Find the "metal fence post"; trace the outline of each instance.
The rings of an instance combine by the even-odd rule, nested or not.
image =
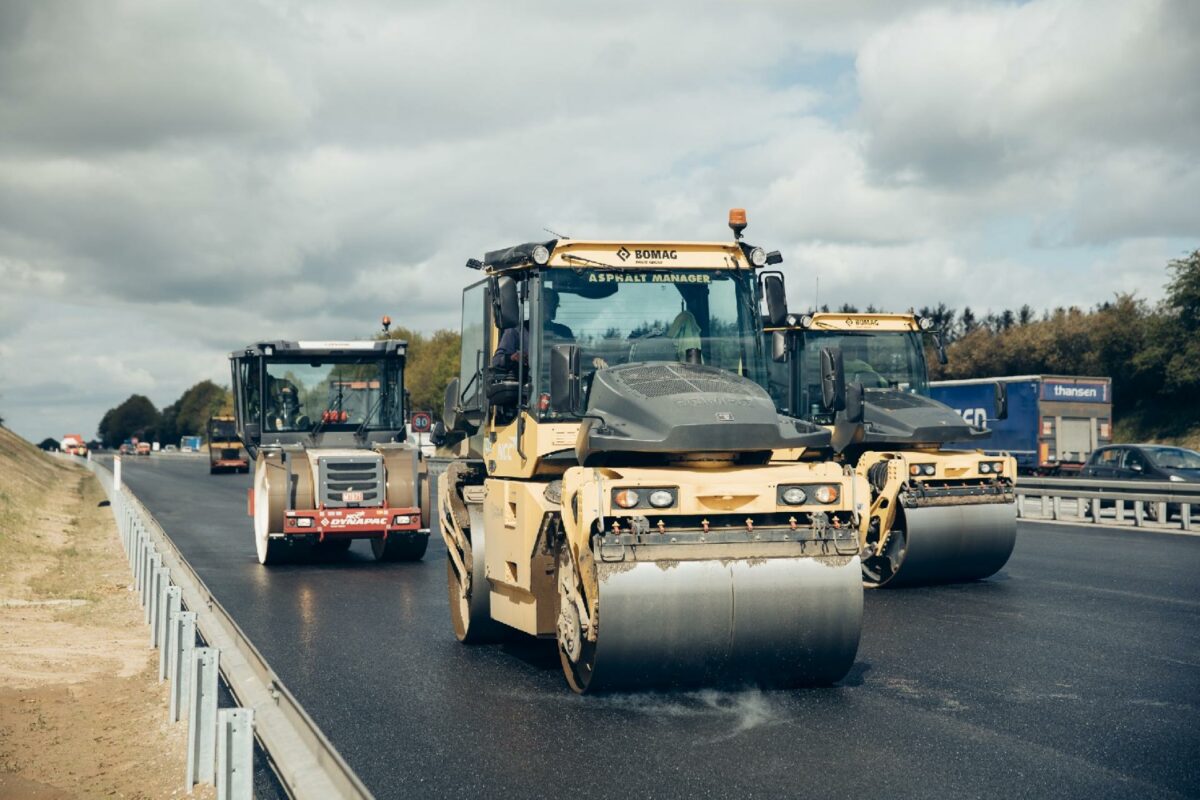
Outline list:
[[[147,603],[143,613],[145,617],[144,621],[146,625],[151,625],[150,642],[154,644],[154,630],[152,630],[152,623],[154,619],[155,606],[157,606],[158,586],[158,570],[162,565],[162,557],[155,550],[155,554],[150,556],[150,563],[146,565],[145,590],[144,596]]]
[[[216,648],[202,647],[193,649],[189,682],[188,753],[186,782],[185,787],[190,795],[192,786],[198,782],[213,783],[216,725],[219,652]]]
[[[143,540],[137,573],[137,588],[139,592],[142,605],[145,606],[146,600],[146,586],[149,570],[150,560],[154,552],[154,547],[143,534]]]
[[[218,800],[251,800],[253,789],[253,709],[236,708],[221,710],[218,715],[216,745],[216,784]]]
[[[181,587],[170,585],[168,579],[159,615],[158,633],[159,659],[159,683],[163,682],[167,678],[170,652],[169,639],[169,629],[171,617],[181,611]]]
[[[191,660],[196,641],[196,612],[180,612],[172,615],[169,642],[169,659],[170,687],[169,718],[171,722],[176,722],[186,715],[189,695]]]
[[[155,572],[153,591],[154,595],[153,606],[150,622],[150,640],[151,646],[157,648],[161,646],[163,640],[160,635],[161,629],[160,624],[162,620],[167,598],[167,590],[170,585],[170,574],[167,567],[158,567]]]

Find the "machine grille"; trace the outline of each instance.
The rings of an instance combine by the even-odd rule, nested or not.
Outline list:
[[[321,503],[325,507],[377,507],[383,505],[386,488],[382,459],[376,455],[320,458],[318,464]],[[361,500],[346,500],[346,493],[361,492]]]
[[[718,368],[681,364],[655,364],[633,367],[620,371],[620,380],[631,390],[647,398],[653,398],[692,393],[715,393],[748,396],[756,396],[755,387],[732,374]]]

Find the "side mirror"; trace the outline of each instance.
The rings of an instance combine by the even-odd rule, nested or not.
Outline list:
[[[828,348],[821,349],[821,375],[822,401],[826,410],[837,412],[845,409],[847,399],[843,357],[840,348]]]
[[[769,321],[772,326],[780,326],[786,323],[787,309],[786,297],[783,279],[780,274],[774,273],[763,275],[763,288],[766,299]]]
[[[949,363],[945,345],[944,335],[942,331],[937,331],[934,335],[934,341],[937,354],[938,363],[943,366]]]
[[[845,411],[846,419],[852,423],[859,423],[863,421],[864,407],[864,389],[862,383],[856,382],[847,388],[845,395]]]
[[[497,279],[494,288],[494,315],[497,327],[501,329],[514,328],[521,323],[521,313],[516,281],[510,277],[505,276]]]
[[[1129,467],[1132,471],[1139,472],[1144,472],[1144,466],[1139,462],[1131,462]]]
[[[1004,420],[1008,418],[1008,398],[1007,383],[1001,381],[997,381],[994,386],[995,395],[994,398],[994,419],[1000,420]]]
[[[440,446],[446,443],[446,429],[444,424],[440,420],[434,424],[430,433],[430,443],[436,446]]]
[[[442,412],[442,420],[446,430],[457,431],[459,427],[459,378],[455,376],[447,385],[445,391]]]
[[[244,435],[247,441],[255,442],[259,441],[261,434],[259,423],[246,423],[244,426]]]
[[[577,413],[580,401],[580,361],[579,346],[571,344],[552,346],[550,354],[550,407],[553,411],[561,413]]]
[[[771,338],[772,354],[772,360],[777,363],[784,363],[788,361],[788,349],[787,334],[782,331],[774,331]]]

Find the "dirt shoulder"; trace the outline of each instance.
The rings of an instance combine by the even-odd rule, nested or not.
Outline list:
[[[184,795],[186,727],[167,723],[167,688],[157,680],[157,652],[151,648],[110,509],[99,483],[83,467],[54,461],[8,431],[0,427],[0,581],[0,800],[113,797],[164,798]],[[208,786],[193,796],[212,796]]]

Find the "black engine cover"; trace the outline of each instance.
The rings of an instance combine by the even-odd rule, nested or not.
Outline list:
[[[769,394],[753,381],[714,367],[673,362],[646,362],[599,369],[594,373],[588,398],[587,418],[581,426],[576,445],[578,461],[585,466],[620,463],[624,454],[681,454],[701,452],[741,454],[760,453],[786,448],[820,448],[830,446],[830,433],[821,427],[779,415]]]

